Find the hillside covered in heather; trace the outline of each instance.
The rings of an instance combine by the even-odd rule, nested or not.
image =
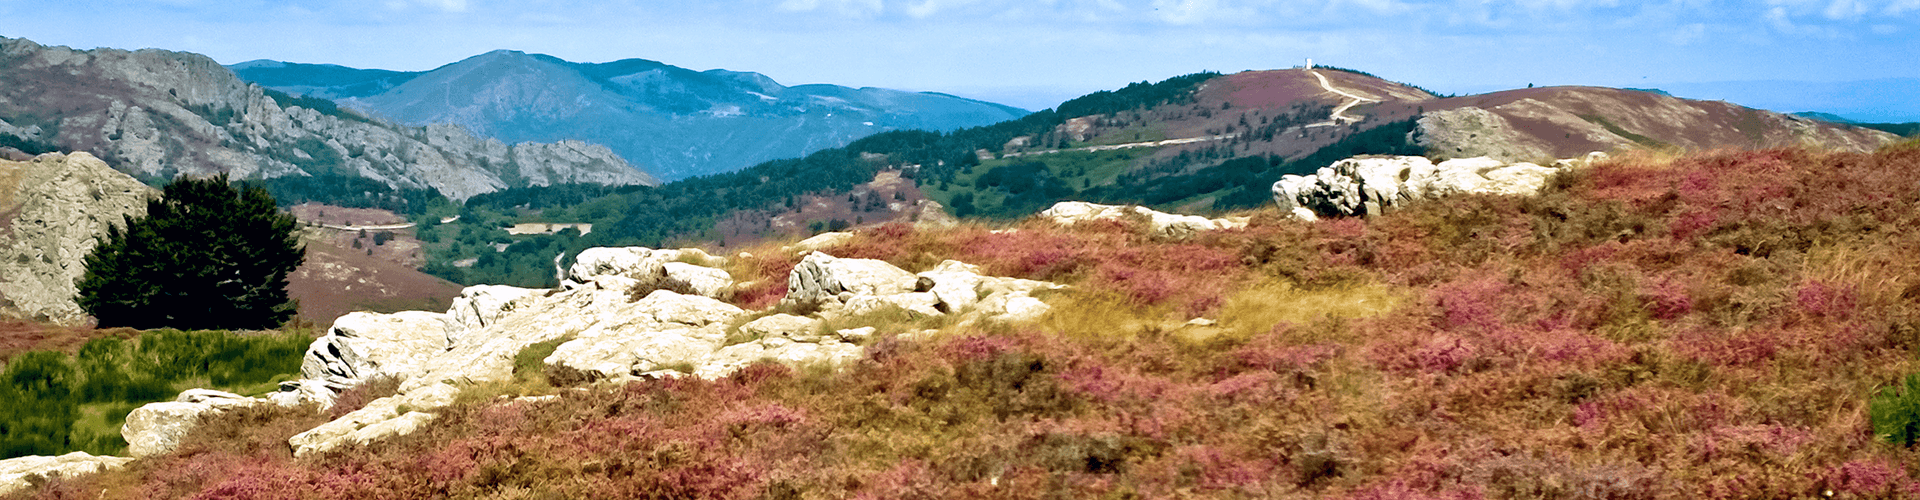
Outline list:
[[[1919,233],[1920,147],[1908,141],[1861,154],[1796,148],[1618,156],[1560,174],[1537,196],[1455,195],[1363,218],[1291,219],[1271,206],[1248,211],[1247,226],[1168,236],[1135,219],[1060,226],[1042,218],[942,228],[884,224],[817,249],[844,259],[879,259],[912,273],[947,267],[948,259],[980,266],[981,274],[1060,283],[1068,288],[1032,294],[1051,308],[1031,321],[980,322],[905,313],[832,323],[832,327],[874,326],[858,358],[836,368],[757,363],[722,377],[596,378],[527,364],[509,381],[460,386],[431,423],[409,434],[295,457],[288,439],[401,387],[368,384],[341,394],[332,410],[264,405],[216,413],[167,453],[137,459],[118,471],[47,482],[14,498],[512,498],[553,496],[603,498],[1900,498],[1920,494],[1910,437],[1920,416],[1896,388],[1920,367]],[[777,307],[804,252],[769,243],[736,255],[723,267],[745,286],[729,300],[745,310]]]

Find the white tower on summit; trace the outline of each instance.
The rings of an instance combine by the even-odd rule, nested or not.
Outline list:
[[[1314,65],[1311,58],[1307,58],[1305,63],[1304,69],[1309,70],[1314,69]]]

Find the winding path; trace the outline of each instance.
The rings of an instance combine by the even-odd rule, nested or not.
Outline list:
[[[1364,118],[1363,116],[1345,116],[1344,112],[1362,103],[1381,102],[1380,100],[1368,98],[1346,92],[1333,87],[1323,75],[1313,70],[1307,70],[1317,78],[1321,86],[1328,91],[1351,99],[1350,101],[1336,108],[1332,112],[1328,121],[1308,125],[1304,127],[1331,126],[1337,126],[1345,123],[1356,122]]]
[[[411,228],[415,226],[415,223],[410,223],[376,225],[340,225],[320,223],[315,225],[324,228],[347,231],[372,230],[395,230]]]

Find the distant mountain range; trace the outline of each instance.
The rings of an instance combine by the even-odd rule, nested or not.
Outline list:
[[[1817,82],[1774,80],[1689,83],[1668,83],[1655,85],[1660,90],[1678,97],[1707,100],[1723,100],[1750,107],[1786,113],[1812,112],[1861,123],[1897,123],[1920,122],[1920,78],[1889,78],[1841,82]]]
[[[636,166],[668,180],[736,170],[768,160],[797,157],[887,130],[946,130],[991,124],[1027,115],[1026,110],[943,94],[825,85],[784,86],[759,73],[719,70],[695,71],[641,58],[602,63],[576,63],[544,55],[502,50],[484,54],[425,72],[403,72],[257,60],[228,66],[241,78],[287,93],[335,100],[344,106],[409,125],[449,123],[507,142],[576,139],[606,145]]]
[[[623,185],[659,183],[603,146],[577,141],[511,144],[478,137],[449,124],[410,128],[367,118],[322,99],[299,98],[244,82],[212,59],[198,54],[151,49],[132,51],[113,49],[78,50],[0,36],[0,143],[35,153],[53,151],[90,151],[118,170],[150,182],[182,174],[229,173],[234,179],[267,179],[284,186],[289,179],[314,179],[300,190],[331,195],[360,194],[369,186],[402,189],[433,188],[455,201],[504,188],[566,183]]]

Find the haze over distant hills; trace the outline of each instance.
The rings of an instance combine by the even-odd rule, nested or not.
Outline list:
[[[784,86],[759,73],[719,70],[695,71],[649,60],[629,59],[605,63],[575,63],[545,55],[499,50],[424,72],[402,72],[259,60],[228,66],[244,79],[285,92],[337,100],[340,104],[408,124],[451,123],[506,142],[576,139],[607,145],[632,163],[667,180],[735,170],[764,161],[792,157],[847,144],[854,139],[889,130],[945,130],[986,125],[1026,115],[1022,109],[942,94],[824,85]]]
[[[1920,78],[1892,78],[1884,79],[1838,82],[1810,82],[1777,80],[1663,84],[1658,87],[1678,97],[1698,99],[1726,100],[1746,106],[1783,112],[1822,112],[1865,123],[1895,123],[1920,122]]]
[[[1725,81],[1680,83],[1636,83],[1629,87],[1661,91],[1677,97],[1702,100],[1721,100],[1753,108],[1785,113],[1821,113],[1853,122],[1868,123],[1897,123],[1920,122],[1920,78],[1887,78],[1880,79],[1832,82],[1773,80]],[[1465,86],[1455,90],[1472,94],[1507,90],[1513,86],[1493,85]]]

